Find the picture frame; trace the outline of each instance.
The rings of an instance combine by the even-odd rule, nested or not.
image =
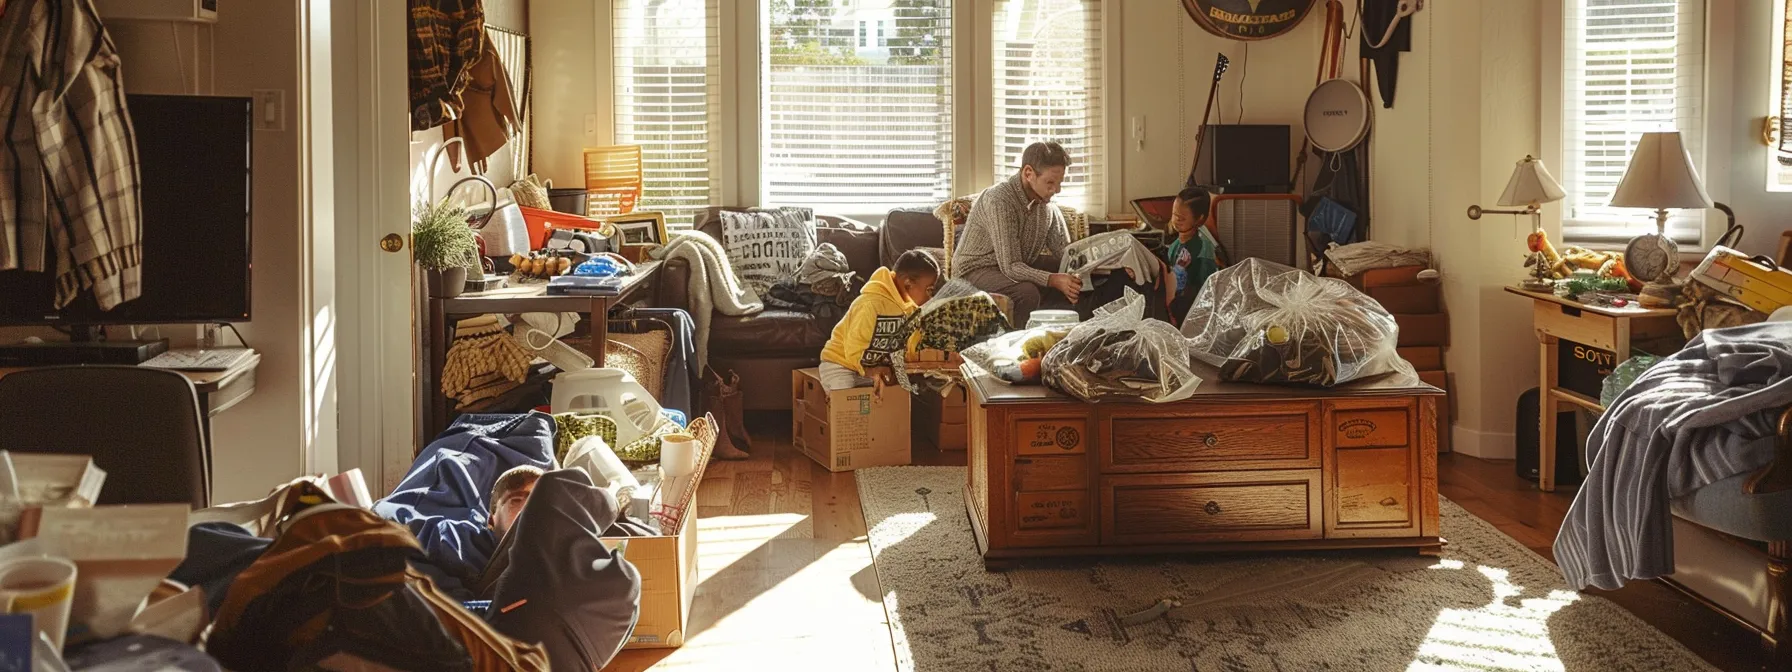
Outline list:
[[[669,239],[664,213],[655,211],[639,211],[604,218],[605,221],[616,227],[620,234],[624,245],[665,245]]]

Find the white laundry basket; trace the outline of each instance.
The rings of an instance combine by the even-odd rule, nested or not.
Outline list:
[[[551,409],[554,413],[583,412],[599,414],[610,418],[617,426],[616,446],[625,446],[655,431],[663,421],[660,404],[628,372],[614,368],[592,368],[576,371],[563,372],[555,376],[552,385]]]

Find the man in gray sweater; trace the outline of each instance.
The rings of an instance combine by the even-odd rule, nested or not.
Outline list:
[[[1074,305],[1083,286],[1076,276],[1058,272],[1061,256],[1068,241],[1067,225],[1060,210],[1049,202],[1061,189],[1065,172],[1072,161],[1059,143],[1047,141],[1030,144],[1022,153],[1022,166],[1016,175],[983,191],[974,202],[949,266],[952,275],[990,293],[1005,295],[1012,303],[1012,320],[1017,327],[1024,325],[1032,311],[1045,305]]]

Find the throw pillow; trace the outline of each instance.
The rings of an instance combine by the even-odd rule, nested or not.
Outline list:
[[[721,212],[723,244],[729,258],[729,262],[740,281],[762,295],[781,280],[795,277],[803,260],[816,246],[815,227],[810,210],[794,208],[777,209],[755,209],[744,212]]]

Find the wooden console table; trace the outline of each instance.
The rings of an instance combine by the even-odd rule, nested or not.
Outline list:
[[[429,374],[426,393],[433,401],[426,406],[425,431],[418,435],[418,451],[449,425],[452,415],[451,401],[441,393],[440,384],[456,318],[490,314],[504,315],[537,312],[556,313],[571,312],[585,315],[589,322],[591,338],[585,352],[599,368],[605,365],[605,344],[608,339],[608,316],[613,308],[653,295],[652,284],[662,261],[646,261],[636,265],[635,273],[628,277],[619,292],[613,295],[547,295],[545,285],[503,288],[486,292],[468,293],[452,298],[432,298],[428,300],[429,329],[427,339]]]
[[[1441,552],[1436,462],[1439,390],[1420,383],[1401,385],[1384,380],[1324,389],[1222,383],[1212,367],[1196,366],[1203,381],[1193,398],[1176,403],[1083,403],[1042,386],[1009,386],[967,367],[969,429],[966,504],[980,552],[992,570],[1024,557],[1141,553],[1413,547],[1428,555]]]
[[[1557,413],[1566,405],[1589,409],[1595,413],[1603,413],[1604,409],[1598,400],[1570,390],[1559,388],[1559,341],[1563,339],[1615,353],[1615,362],[1621,363],[1630,357],[1633,340],[1680,334],[1674,309],[1651,309],[1634,305],[1621,308],[1589,305],[1551,294],[1507,287],[1505,291],[1534,300],[1533,324],[1539,344],[1540,370],[1539,393],[1540,417],[1538,485],[1541,491],[1555,491]]]

